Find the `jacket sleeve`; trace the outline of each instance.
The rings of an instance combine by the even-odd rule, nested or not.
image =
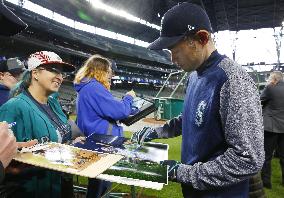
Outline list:
[[[120,99],[120,101],[113,97],[113,96],[107,89],[95,87],[94,89],[95,91],[90,92],[86,93],[88,94],[89,101],[88,102],[101,117],[104,118],[116,121],[126,118],[130,115],[131,111],[131,106],[133,102],[133,97],[129,95],[125,95],[121,101]]]
[[[172,119],[165,124],[161,127],[159,127],[155,128],[158,134],[158,138],[170,138],[174,137],[179,136],[182,134],[182,115],[179,115],[179,116]]]
[[[17,141],[24,141],[31,140],[32,138],[32,133],[26,131],[26,127],[24,124],[24,123],[28,123],[30,122],[25,122],[24,119],[28,119],[28,115],[22,116],[21,116],[23,112],[16,108],[14,104],[9,101],[9,102],[0,107],[0,121],[5,121],[8,123],[16,122],[16,125],[12,127],[12,131],[13,131]],[[11,99],[9,100],[14,100],[12,99]]]
[[[256,87],[252,79],[243,73],[239,75],[232,75],[222,86],[220,94],[220,113],[222,125],[224,132],[225,141],[228,147],[226,151],[211,161],[201,162],[191,165],[180,165],[177,172],[177,180],[182,183],[191,184],[194,188],[202,190],[231,185],[247,179],[261,170],[264,160],[264,154],[263,125],[260,101],[259,98]]]
[[[1,161],[0,162],[0,185],[4,179],[5,173],[3,165]]]
[[[262,92],[260,96],[261,103],[264,107],[270,99],[270,92],[269,94],[270,90],[270,85],[267,85]]]

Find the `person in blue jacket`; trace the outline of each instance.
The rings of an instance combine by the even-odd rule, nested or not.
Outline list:
[[[132,139],[140,143],[156,138],[168,138],[182,135],[181,156],[181,163],[173,160],[168,160],[161,163],[169,166],[169,179],[181,183],[183,196],[187,198],[191,197],[206,198],[212,197],[225,198],[244,198],[249,197],[249,178],[261,170],[264,160],[264,138],[262,112],[257,87],[252,79],[241,66],[227,57],[219,54],[211,37],[212,29],[210,21],[205,11],[200,6],[190,3],[181,3],[168,10],[162,19],[160,37],[147,47],[154,50],[168,49],[171,53],[172,62],[190,74],[186,91],[182,115],[170,121],[162,127],[154,129],[146,128],[133,134]]]
[[[119,125],[119,121],[128,117],[132,112],[131,106],[135,95],[134,91],[127,92],[123,99],[119,101],[111,94],[110,90],[112,71],[111,62],[105,57],[98,55],[92,55],[85,63],[76,74],[74,82],[74,86],[77,92],[77,102],[76,106],[77,118],[77,124],[81,131],[87,136],[94,133],[118,136],[123,136],[123,128]],[[107,190],[112,185],[108,182],[90,178],[88,187],[87,198],[96,197],[101,197]]]
[[[22,79],[16,88],[12,90],[14,97],[7,101],[0,109],[0,121],[5,121],[9,123],[16,122],[16,126],[11,127],[18,142],[25,142],[36,139],[41,143],[49,141],[64,143],[68,142],[71,138],[71,128],[67,121],[67,118],[63,112],[61,107],[55,95],[63,81],[62,72],[71,72],[75,70],[74,66],[64,62],[58,55],[53,52],[45,51],[42,51],[31,54],[27,62],[28,69],[23,75]],[[18,175],[6,175],[5,183],[15,182],[17,189],[15,186],[13,197],[61,197],[61,178],[58,172],[32,167],[22,170]]]

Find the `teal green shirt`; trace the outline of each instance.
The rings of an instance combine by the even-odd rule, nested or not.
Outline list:
[[[57,142],[58,138],[55,126],[53,126],[46,114],[42,112],[32,100],[28,96],[22,93],[17,96],[11,99],[0,108],[0,121],[5,121],[9,123],[16,122],[16,125],[12,127],[12,129],[16,137],[17,141],[27,141],[33,139],[38,139],[40,142],[48,140],[50,141]],[[53,95],[48,98],[48,103],[54,112],[63,123],[67,123],[67,118],[63,112],[61,107],[57,100]]]
[[[5,121],[9,123],[16,122],[16,125],[12,127],[12,129],[16,137],[17,141],[26,141],[38,138],[39,142],[45,141],[49,141],[58,142],[58,136],[55,128],[52,124],[49,119],[37,106],[28,96],[22,93],[17,96],[11,99],[0,108],[0,121]],[[24,197],[28,197],[36,195],[42,198],[60,197],[60,191],[61,182],[59,173],[53,171],[49,171],[44,169],[34,168],[34,170],[28,170],[15,177],[12,177],[12,181],[22,183],[21,196]],[[48,103],[54,112],[63,123],[67,123],[67,118],[63,112],[61,107],[54,95],[51,95],[48,99]],[[27,178],[27,174],[30,175]],[[9,177],[5,178],[8,179]]]

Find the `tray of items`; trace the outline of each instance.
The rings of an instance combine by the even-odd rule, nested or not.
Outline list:
[[[58,171],[73,174],[91,178],[97,177],[98,175],[106,170],[124,157],[121,155],[106,153],[99,153],[94,151],[63,144],[51,142],[42,144],[37,144],[31,147],[24,148],[19,151],[14,158],[14,160],[24,163],[44,168]]]

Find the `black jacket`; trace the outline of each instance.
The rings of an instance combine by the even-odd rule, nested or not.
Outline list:
[[[264,105],[263,108],[264,130],[266,131],[278,133],[284,133],[284,82],[279,82],[275,85],[267,85],[261,95],[261,100]]]
[[[0,160],[0,184],[1,184],[4,178],[5,172],[4,173],[4,168],[2,163]]]

